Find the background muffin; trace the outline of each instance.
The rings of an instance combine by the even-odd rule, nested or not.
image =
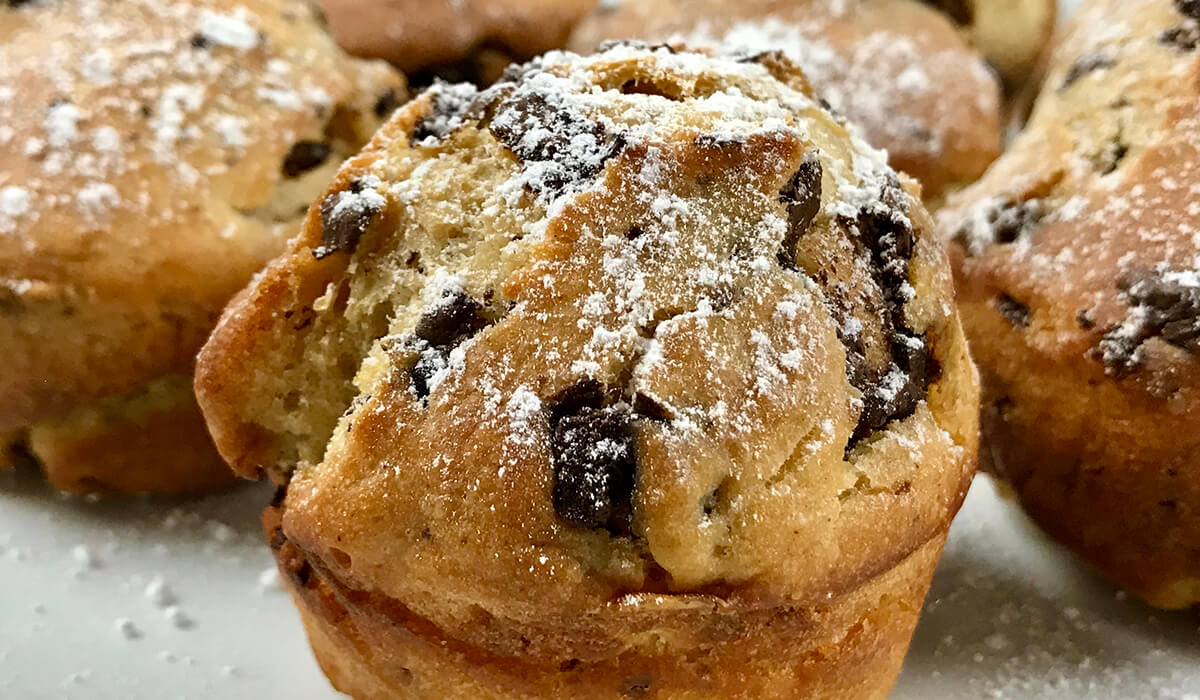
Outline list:
[[[1040,524],[1126,588],[1155,605],[1174,609],[1200,602],[1200,270],[1200,238],[1197,234],[1195,190],[1200,184],[1200,126],[1196,90],[1200,11],[1191,2],[1095,0],[1084,5],[1057,50],[1027,131],[979,184],[952,199],[940,222],[956,251],[965,322],[983,377],[985,454],[994,470],[1014,486],[1027,510]]]
[[[404,108],[342,172],[289,250],[235,301],[200,357],[198,393],[221,451],[247,477],[266,469],[284,486],[266,518],[271,541],[322,664],[339,689],[361,696],[504,697],[600,697],[663,693],[678,697],[883,697],[892,685],[951,519],[974,469],[977,383],[954,311],[949,270],[911,181],[903,180],[805,91],[803,75],[779,55],[740,61],[621,44],[590,58],[556,53],[517,69],[485,93],[463,86],[435,88]]]
[[[979,177],[1001,148],[999,83],[979,55],[971,49],[946,15],[912,0],[749,0],[741,3],[724,0],[650,0],[603,7],[582,24],[571,40],[572,49],[587,53],[604,40],[632,38],[676,42],[694,46],[715,46],[749,55],[778,50],[800,65],[820,97],[851,121],[861,126],[870,144],[888,150],[892,166],[918,178],[930,203]]]
[[[191,395],[192,360],[226,302],[295,232],[308,203],[324,188],[344,157],[358,148],[403,94],[404,80],[387,66],[348,59],[318,24],[307,1],[108,2],[24,3],[0,16],[6,38],[0,45],[0,241],[0,347],[8,364],[0,380],[0,427],[43,462],[54,486],[67,490],[178,491],[212,487],[228,480]]]
[[[453,81],[468,81],[486,84],[493,82],[512,60],[525,60],[545,51],[563,46],[572,27],[596,5],[596,0],[466,0],[429,2],[421,0],[319,0],[332,32],[342,45],[354,55],[386,59],[412,75],[415,82],[428,83],[435,75]]]

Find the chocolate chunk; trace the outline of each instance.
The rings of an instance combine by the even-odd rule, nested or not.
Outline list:
[[[796,263],[797,246],[801,238],[810,228],[821,208],[823,170],[816,151],[809,151],[805,156],[800,167],[780,193],[780,200],[787,204],[788,228],[777,256],[779,262],[785,269],[797,270]]]
[[[389,89],[378,97],[373,106],[373,113],[379,118],[385,118],[390,116],[400,105],[400,98],[395,90]]]
[[[1189,52],[1195,50],[1200,44],[1200,28],[1193,22],[1166,29],[1159,35],[1159,42],[1164,45],[1172,47],[1182,51]]]
[[[479,302],[460,291],[454,291],[447,294],[417,322],[413,335],[416,343],[410,346],[419,353],[410,373],[413,390],[422,401],[431,394],[433,377],[448,366],[450,351],[488,326],[491,321],[482,313],[484,309]]]
[[[1143,271],[1127,275],[1120,280],[1121,298],[1130,306],[1125,322],[1110,329],[1101,341],[1095,354],[1113,374],[1120,376],[1136,370],[1144,362],[1143,344],[1154,337],[1193,354],[1200,354],[1200,282],[1195,271],[1180,271],[1163,268],[1152,272]]]
[[[302,140],[293,145],[283,162],[282,171],[286,177],[293,178],[301,175],[323,165],[328,159],[332,151],[328,144],[314,141]]]
[[[328,195],[322,203],[320,211],[323,231],[322,245],[313,250],[313,256],[319,260],[338,252],[352,253],[357,247],[359,240],[382,210],[385,199],[372,188],[379,183],[375,178],[365,178],[353,181],[347,190]]]
[[[1060,93],[1067,90],[1082,78],[1094,72],[1111,68],[1115,63],[1111,57],[1101,54],[1088,54],[1078,58],[1068,71],[1059,88]]]
[[[482,314],[483,308],[480,303],[461,291],[454,291],[443,298],[418,321],[414,331],[415,335],[435,347],[446,348],[456,346],[487,326],[489,322]]]
[[[868,363],[866,349],[858,332],[850,330],[856,312],[872,312],[870,305],[863,309],[854,309],[840,295],[839,290],[826,291],[833,296],[835,318],[839,319],[839,337],[845,346],[847,359],[847,379],[862,393],[862,411],[847,450],[851,449],[862,439],[892,422],[910,416],[927,394],[929,385],[940,375],[940,368],[926,339],[906,326],[903,310],[912,292],[909,280],[910,261],[915,252],[915,234],[906,216],[907,198],[897,178],[891,176],[882,184],[878,201],[861,209],[856,219],[838,218],[864,255],[869,257],[871,280],[880,298],[873,311],[888,342],[889,363],[882,365]]]
[[[1031,311],[1029,307],[1019,302],[1004,292],[996,298],[996,305],[1001,314],[1015,327],[1021,329],[1027,328],[1030,324],[1032,319]]]
[[[447,137],[463,125],[463,121],[479,93],[472,84],[451,84],[438,81],[429,89],[432,94],[429,110],[414,126],[411,138],[412,143],[418,143],[430,138],[441,140]]]
[[[521,87],[499,105],[489,126],[490,132],[523,163],[529,176],[527,186],[536,192],[554,198],[596,177],[603,169],[606,162],[624,149],[625,142],[622,134],[610,133],[601,125],[562,103],[555,104],[544,94]]]
[[[633,416],[628,405],[621,403],[605,405],[605,393],[598,383],[586,381],[569,388],[554,403],[550,411],[550,447],[554,478],[552,500],[555,510],[563,519],[580,528],[606,528],[617,534],[628,534],[631,528],[632,500],[636,471]]]
[[[202,50],[210,48],[211,42],[208,37],[200,33],[195,33],[190,38],[189,43],[191,47],[198,50]]]
[[[930,5],[940,10],[946,14],[958,24],[963,25],[970,25],[974,20],[972,4],[966,0],[924,0],[925,4]]]
[[[1041,199],[1016,200],[1010,197],[981,204],[982,210],[974,212],[967,222],[962,225],[953,237],[954,241],[963,247],[968,256],[983,255],[991,245],[1001,244],[1005,245],[1032,238],[1046,214],[1044,203]]]
[[[1175,6],[1180,13],[1194,20],[1200,20],[1200,0],[1175,0]]]

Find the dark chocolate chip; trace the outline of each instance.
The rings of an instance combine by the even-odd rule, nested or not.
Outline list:
[[[282,171],[285,176],[291,178],[297,177],[323,165],[328,159],[332,152],[330,146],[326,143],[307,140],[302,140],[293,145],[283,161]]]
[[[808,231],[819,212],[821,207],[823,169],[816,151],[809,151],[805,155],[801,165],[780,193],[780,199],[787,205],[788,221],[788,228],[777,256],[779,263],[787,269],[796,270],[797,247],[802,236]]]
[[[592,180],[602,171],[606,162],[624,149],[626,144],[622,134],[608,132],[600,123],[563,104],[552,104],[546,96],[534,91],[519,89],[499,104],[489,126],[490,132],[528,168],[533,165],[539,165],[528,183],[531,190],[553,198],[579,185]]]
[[[379,118],[385,118],[391,115],[400,105],[400,98],[395,90],[390,89],[381,95],[375,102],[373,106],[373,112]]]
[[[357,247],[359,240],[382,210],[382,197],[372,190],[363,179],[353,181],[347,190],[328,195],[323,201],[320,209],[323,233],[322,245],[313,251],[314,257],[319,260],[338,252],[352,253]]]
[[[862,393],[862,408],[856,428],[847,447],[848,452],[862,439],[892,422],[909,417],[927,394],[929,386],[941,373],[927,338],[906,327],[904,306],[912,292],[909,281],[910,261],[914,254],[916,242],[915,234],[907,218],[907,197],[898,179],[890,176],[882,186],[877,202],[860,210],[856,219],[838,218],[861,252],[869,257],[871,279],[880,297],[876,310],[850,308],[839,289],[825,290],[832,300],[834,316],[839,320],[839,336],[846,349],[846,369],[848,380]],[[889,363],[881,365],[868,363],[866,349],[859,334],[848,330],[853,313],[864,311],[876,314],[888,343]]]
[[[1082,330],[1091,330],[1096,326],[1096,322],[1088,309],[1081,309],[1077,314],[1076,319],[1077,323]]]
[[[427,399],[431,392],[431,383],[434,376],[448,366],[450,351],[489,325],[490,321],[483,313],[484,308],[479,302],[460,291],[454,291],[445,296],[417,322],[413,335],[417,342],[418,357],[410,372],[413,390],[420,399]]]
[[[1095,354],[1114,375],[1123,375],[1138,369],[1144,360],[1143,344],[1152,338],[1158,338],[1171,345],[1195,354],[1200,354],[1200,286],[1191,282],[1195,272],[1181,272],[1164,268],[1153,271],[1142,271],[1125,275],[1120,281],[1121,297],[1130,309],[1124,322],[1110,329],[1101,341]]]
[[[1067,90],[1082,78],[1094,72],[1111,68],[1115,62],[1111,57],[1103,54],[1087,54],[1079,58],[1072,64],[1059,88],[1060,92]]]
[[[211,42],[208,37],[200,33],[196,33],[191,36],[189,42],[191,47],[198,50],[202,50],[210,48]]]
[[[463,120],[471,108],[479,93],[471,84],[451,84],[438,81],[430,89],[432,97],[429,110],[414,126],[410,141],[417,143],[431,138],[441,141],[463,125]]]
[[[1031,199],[1019,201],[1010,197],[982,205],[985,209],[981,213],[985,224],[976,223],[977,216],[963,224],[953,237],[954,242],[962,246],[968,256],[982,255],[990,246],[997,244],[1005,245],[1032,238],[1046,214],[1043,201],[1039,199]],[[981,225],[985,230],[979,232]]]
[[[1164,45],[1172,47],[1182,51],[1189,52],[1195,50],[1200,44],[1200,28],[1194,23],[1186,23],[1186,24],[1164,30],[1159,37],[1159,42]]]
[[[1200,20],[1200,0],[1175,0],[1175,6],[1180,13],[1194,20]]]
[[[551,502],[559,516],[578,528],[606,528],[617,534],[628,534],[631,528],[632,504],[636,467],[632,411],[624,404],[599,405],[606,401],[603,387],[592,381],[585,381],[565,391],[550,408],[550,446],[554,479]]]
[[[1001,293],[996,300],[996,305],[1001,314],[1015,327],[1021,329],[1028,328],[1032,320],[1032,314],[1030,308],[1026,305],[1019,302],[1006,293]]]
[[[461,291],[455,291],[442,298],[433,308],[420,318],[414,330],[415,335],[432,346],[444,348],[455,346],[484,328],[489,324],[488,319],[482,315],[483,308],[480,303]]]
[[[673,420],[674,417],[672,411],[668,407],[649,395],[639,392],[635,394],[633,404],[633,410],[639,417],[643,417],[653,421],[666,422]]]

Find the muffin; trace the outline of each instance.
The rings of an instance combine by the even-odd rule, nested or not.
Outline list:
[[[269,538],[322,666],[338,688],[357,697],[884,697],[895,678],[949,525],[974,471],[977,434],[977,381],[954,308],[951,273],[912,183],[817,103],[800,71],[778,54],[738,60],[621,43],[589,58],[557,52],[515,69],[484,93],[466,85],[435,87],[401,110],[342,171],[291,245],[228,309],[198,362],[198,396],[222,454],[241,475],[268,474],[281,488],[265,519]]]
[[[563,47],[573,26],[596,5],[596,0],[462,0],[439,2],[422,2],[418,0],[319,0],[333,34],[346,49],[355,55],[388,60],[409,74],[415,82],[428,83],[433,76],[489,84],[515,59],[524,60],[548,50]]]
[[[1051,43],[1057,21],[1057,0],[922,0],[928,4],[939,8],[952,18],[964,31],[972,45],[978,49],[1015,92],[1034,72]]]
[[[604,40],[634,38],[721,49],[741,56],[779,50],[801,66],[822,100],[862,128],[869,143],[889,152],[891,165],[912,175],[923,185],[925,199],[933,205],[949,192],[975,181],[1001,152],[1001,90],[994,74],[945,15],[914,0],[749,0],[737,3],[726,0],[647,0],[602,7],[579,27],[570,44],[575,51],[589,52]]]
[[[983,377],[985,455],[992,471],[1011,483],[1025,508],[1046,530],[1129,591],[1160,608],[1183,608],[1200,602],[1200,306],[1200,238],[1196,233],[1195,191],[1200,188],[1199,5],[1167,0],[1095,0],[1085,3],[1056,50],[1029,127],[980,183],[952,199],[938,222],[953,246],[965,324]]]
[[[194,400],[191,379],[195,355],[230,298],[297,233],[306,208],[327,185],[343,159],[358,149],[404,93],[404,79],[389,67],[347,58],[322,29],[307,2],[278,0],[169,2],[134,0],[118,3],[88,1],[13,3],[0,16],[0,238],[0,345],[8,366],[0,379],[0,432],[40,460],[56,488],[75,491],[192,491],[230,483]]]

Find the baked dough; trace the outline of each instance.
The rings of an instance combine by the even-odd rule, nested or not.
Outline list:
[[[308,2],[285,0],[122,1],[28,2],[0,14],[0,263],[0,351],[7,365],[0,377],[0,432],[19,431],[58,489],[89,491],[185,491],[212,487],[230,481],[207,436],[190,388],[193,359],[227,301],[295,234],[303,213],[337,170],[341,159],[357,150],[404,94],[404,79],[385,65],[346,57],[320,26]]]
[[[268,534],[322,664],[339,688],[361,697],[884,697],[893,683],[948,527],[974,471],[977,430],[977,381],[956,316],[950,271],[913,183],[820,106],[799,70],[777,53],[737,60],[622,43],[587,59],[561,52],[513,69],[492,89],[439,86],[408,104],[342,171],[289,248],[231,306],[199,358],[197,393],[219,448],[242,475],[267,472],[283,487],[266,516]]]
[[[923,185],[926,202],[934,206],[945,194],[976,180],[1000,153],[1002,140],[1000,87],[993,72],[944,14],[913,0],[683,0],[632,0],[598,10],[578,28],[569,46],[579,52],[591,51],[604,40],[634,38],[694,46],[713,46],[744,55],[780,49],[801,66],[822,99],[861,127],[869,143],[889,151],[891,165],[914,176]]]
[[[1157,607],[1180,608],[1200,602],[1200,304],[1200,254],[1195,191],[1200,188],[1199,11],[1196,4],[1163,0],[1092,0],[1084,4],[1055,53],[1028,128],[978,185],[951,199],[939,222],[955,250],[964,318],[983,377],[985,454],[992,470],[1011,483],[1028,511],[1043,527],[1121,585]]]

